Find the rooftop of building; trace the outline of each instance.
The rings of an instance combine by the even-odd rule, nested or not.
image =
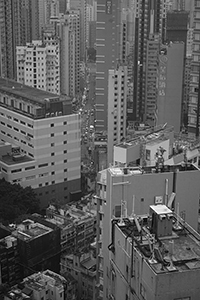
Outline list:
[[[21,291],[21,289],[17,287],[13,287],[6,295],[6,297],[12,300],[21,300],[25,299],[26,300],[31,299],[30,295],[32,295],[28,292],[31,290],[27,289],[22,289]],[[32,291],[31,292],[32,294]]]
[[[42,272],[35,273],[25,278],[24,279],[22,283],[24,286],[29,288],[33,290],[39,290],[46,289],[46,284],[47,286],[48,282],[52,285],[58,286],[59,287],[64,286],[62,285],[66,283],[66,279],[62,276],[54,272],[49,270],[46,270]]]
[[[1,161],[6,164],[9,165],[15,165],[20,164],[21,166],[21,163],[29,162],[34,161],[34,159],[22,153],[21,154],[15,155],[8,154],[4,155],[1,156]]]
[[[118,147],[124,148],[127,149],[133,146],[143,143],[150,144],[165,140],[169,138],[169,133],[173,132],[174,130],[175,129],[171,126],[167,126],[167,124],[163,124],[165,125],[157,126],[158,127],[148,129],[144,131],[142,131],[142,134],[136,134],[132,139],[128,140],[116,145]]]
[[[71,100],[71,98],[67,96],[61,96],[45,91],[28,86],[9,79],[5,79],[0,77],[0,92],[3,92],[8,93],[15,96],[21,97],[25,99],[30,100],[37,104],[45,104],[45,102],[50,101],[60,101]]]
[[[9,235],[1,239],[0,240],[0,248],[6,248],[8,249],[12,247],[17,245],[17,239],[14,237],[10,235]]]
[[[150,212],[148,215],[136,216],[125,218],[115,221],[118,227],[134,246],[146,260],[155,273],[180,272],[184,270],[200,269],[200,235],[193,229],[182,219],[174,212],[164,205],[152,205],[150,208]],[[164,230],[163,225],[167,225]],[[111,251],[116,251],[112,247]]]
[[[169,165],[164,165],[163,168],[159,169],[158,170],[155,166],[137,167],[110,167],[108,170],[112,176],[132,175],[140,175],[152,173],[157,173],[176,172],[195,171],[199,170],[196,166],[190,163],[186,163],[188,164]]]
[[[12,231],[12,235],[24,241],[26,241],[34,239],[42,236],[54,230],[49,227],[45,226],[44,225],[29,219],[25,219],[21,224],[17,225],[13,224],[9,225],[9,226]]]
[[[47,209],[46,214],[47,212],[47,220],[59,226],[64,227],[79,223],[80,222],[85,222],[85,221],[93,219],[95,215],[92,212],[86,211],[79,209],[74,205],[69,205],[65,205],[60,207],[53,206],[55,205],[50,205]]]

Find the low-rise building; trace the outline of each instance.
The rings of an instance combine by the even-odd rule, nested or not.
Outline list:
[[[28,277],[24,278],[22,282],[16,286],[13,287],[6,295],[4,299],[6,300],[23,299],[41,300],[42,299],[46,300],[50,299],[55,300],[63,300],[68,299],[75,300],[77,299],[76,294],[74,290],[69,290],[70,281],[66,279],[62,276],[49,270],[42,271],[44,272],[35,273]]]
[[[15,284],[20,281],[21,278],[19,260],[19,253],[17,245],[17,240],[15,237],[11,236],[11,234],[2,228],[0,228],[0,237],[1,235],[0,244],[0,284],[7,284],[11,286]]]
[[[164,162],[165,165],[173,165],[180,164],[186,160],[198,166],[199,162],[199,150],[200,145],[199,140],[189,139],[185,137],[174,133],[174,127],[165,125],[155,127],[152,131],[151,129],[142,131],[140,135],[136,134],[134,138],[131,139],[114,146],[114,157],[113,161],[114,165],[128,165],[132,166],[137,165],[141,165],[152,166],[156,164],[156,156],[157,150],[161,147],[165,150],[163,154]]]
[[[76,281],[77,281],[78,295],[79,299],[91,300],[95,300],[96,282],[96,259],[95,259],[90,251],[89,251],[78,254],[63,255],[61,259],[61,274],[66,273],[71,274]]]
[[[49,269],[55,272],[60,272],[60,229],[57,227],[53,227],[52,224],[48,225],[43,225],[41,222],[35,221],[30,218],[25,220],[20,224],[11,224],[6,227],[7,231],[11,233],[11,236],[17,240],[17,248],[19,255],[20,277],[21,280],[26,276],[30,275],[36,271],[40,271],[48,268]]]
[[[74,253],[80,252],[84,249],[89,247],[89,246],[94,240],[96,233],[96,215],[89,211],[84,211],[78,208],[74,205],[67,205],[57,208],[53,205],[50,205],[46,211],[46,221],[50,222],[57,225],[61,230],[61,252],[69,254]]]

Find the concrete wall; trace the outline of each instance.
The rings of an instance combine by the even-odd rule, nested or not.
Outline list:
[[[168,123],[170,125],[174,126],[175,132],[179,132],[181,123],[181,113],[182,91],[183,74],[184,52],[184,43],[174,43],[169,45],[167,49],[167,55],[160,56],[161,64],[160,62],[159,81],[159,87],[157,104],[158,108],[158,120],[157,125],[162,124]]]
[[[198,171],[191,171],[189,172],[178,172],[177,174],[176,187],[176,195],[175,204],[179,203],[179,205],[180,215],[185,214],[185,218],[187,223],[188,223],[197,231],[198,221],[199,200],[200,194],[200,172]]]
[[[175,191],[176,195],[175,202],[175,209],[178,202],[181,215],[185,213],[187,222],[195,229],[197,229],[198,219],[199,200],[200,190],[200,170],[195,170],[193,171],[181,171],[176,173],[175,176],[173,172],[153,173],[137,175],[127,175],[111,177],[114,183],[112,187],[107,185],[107,201],[110,206],[111,214],[114,212],[115,205],[121,205],[121,200],[125,200],[127,203],[127,212],[129,216],[132,212],[133,202],[133,196],[135,196],[134,207],[135,214],[145,214],[149,212],[149,206],[154,204],[155,196],[163,196],[163,200],[165,198],[166,190],[166,180],[168,180],[168,189],[167,193],[169,198],[172,192]],[[107,180],[109,181],[110,173],[108,172]]]

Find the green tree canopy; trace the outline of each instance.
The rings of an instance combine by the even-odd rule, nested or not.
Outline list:
[[[8,182],[4,179],[0,179],[0,221],[4,223],[11,222],[13,222],[22,215],[29,214],[40,211],[39,208],[39,200],[36,195],[34,191],[31,187],[28,187],[24,188],[18,184],[12,184]]]

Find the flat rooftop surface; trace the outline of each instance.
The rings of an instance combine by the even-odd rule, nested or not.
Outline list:
[[[140,223],[141,229],[140,233],[138,230],[139,226],[136,224],[134,219],[125,220],[124,224],[117,223],[122,232],[128,237],[130,242],[132,243],[132,235],[134,239],[134,247],[145,257],[147,262],[152,269],[156,273],[160,273],[177,272],[185,270],[200,269],[200,235],[185,222],[173,213],[173,219],[172,234],[164,236],[157,237],[151,234],[150,228],[148,224],[147,217],[142,216],[138,216],[137,221]],[[152,251],[152,245],[154,245],[154,256],[153,258]]]
[[[56,98],[60,100],[70,100],[71,98],[66,96],[62,97],[56,94],[55,94],[45,91],[38,89],[25,85],[22,84],[12,80],[5,79],[0,77],[0,91],[3,91],[8,92],[14,95],[23,97],[27,99],[29,99],[36,102],[37,103],[43,104],[44,103],[46,99],[54,99]]]
[[[188,171],[195,171],[199,170],[196,166],[192,164],[188,164],[184,166],[179,164],[177,165],[164,165],[163,169],[159,172],[156,172],[156,170],[155,166],[139,167],[141,166],[135,167],[111,167],[108,169],[111,174],[111,175],[115,176],[138,175],[143,175],[151,173],[157,173],[157,174],[170,172],[181,171],[179,172]]]
[[[26,226],[26,222],[23,222],[23,224],[18,225],[16,229],[13,233],[13,235],[18,237],[23,240],[27,240],[36,238],[45,234],[52,231],[54,230],[50,228],[38,223],[31,222],[29,228],[24,227],[25,224]]]
[[[30,98],[31,96],[31,99],[36,101],[37,102],[45,102],[43,101],[47,98],[57,98],[60,96],[55,94],[38,89],[25,85],[22,84],[13,80],[5,79],[0,77],[0,90],[9,92],[15,95],[20,95],[26,98]]]
[[[34,161],[34,159],[29,157],[25,155],[20,158],[20,159],[15,161],[11,155],[4,155],[3,157],[2,155],[1,161],[7,164],[8,165],[15,165],[19,164],[20,165],[22,163],[27,162]]]

